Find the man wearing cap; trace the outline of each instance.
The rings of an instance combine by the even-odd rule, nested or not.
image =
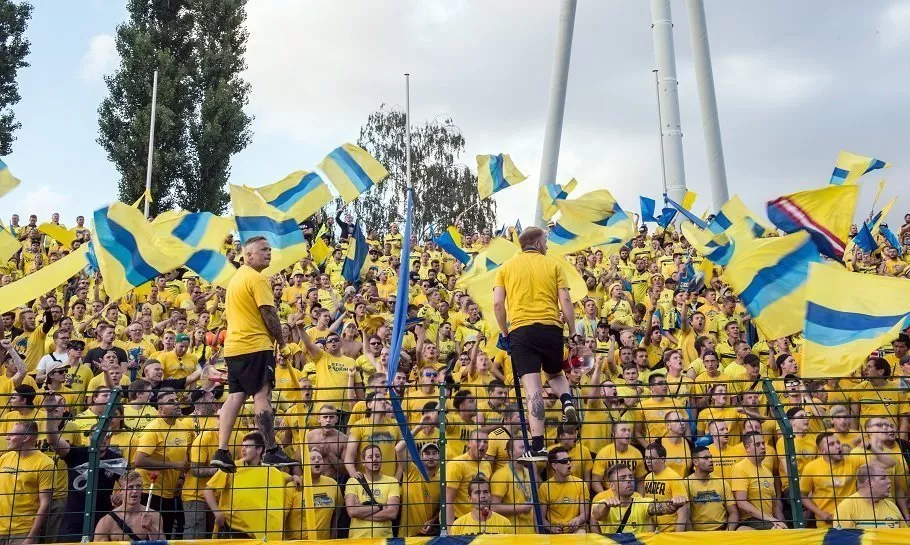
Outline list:
[[[54,352],[44,355],[38,363],[36,370],[36,382],[43,383],[48,373],[47,369],[50,364],[56,362],[65,362],[67,359],[67,349],[70,338],[70,331],[57,330],[53,333],[54,347]]]
[[[184,333],[180,333],[176,335],[176,342],[174,350],[172,351],[159,354],[159,360],[164,369],[164,379],[176,379],[185,378],[194,372],[198,366],[198,357],[188,351],[190,339],[188,335]]]
[[[511,354],[514,372],[520,379],[527,398],[532,444],[525,456],[527,460],[543,461],[547,455],[544,445],[544,421],[545,409],[542,393],[543,388],[541,374],[542,370],[550,386],[561,399],[563,420],[572,426],[577,425],[577,413],[569,389],[569,384],[563,372],[563,318],[571,331],[575,331],[575,318],[565,273],[556,261],[546,257],[547,235],[543,229],[531,227],[522,232],[519,238],[522,253],[510,259],[497,269],[494,290],[494,313],[501,333],[500,344]]]
[[[219,425],[219,447],[210,464],[231,474],[237,470],[228,448],[236,417],[247,398],[253,396],[256,426],[262,434],[266,449],[263,464],[288,464],[294,462],[276,445],[273,410],[271,404],[271,390],[274,385],[275,369],[275,343],[282,352],[288,352],[269,281],[262,273],[271,263],[271,248],[267,238],[255,235],[244,243],[244,265],[240,267],[228,286],[226,297],[226,314],[228,329],[223,353],[228,367],[228,397],[221,410]]]
[[[404,535],[399,537],[409,537],[438,535],[438,527],[440,503],[439,470],[440,453],[438,445],[434,441],[423,445],[420,450],[420,457],[427,472],[429,480],[425,480],[413,462],[409,463],[401,484],[402,495],[401,500],[402,509],[400,527]],[[400,441],[396,446],[399,457],[407,457],[407,448],[404,441]]]

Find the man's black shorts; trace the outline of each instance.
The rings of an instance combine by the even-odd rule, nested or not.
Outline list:
[[[513,369],[519,378],[527,374],[544,372],[551,375],[559,374],[563,369],[563,356],[564,352],[563,329],[554,325],[533,324],[520,327],[510,332],[509,339]]]
[[[275,358],[273,350],[268,350],[235,356],[225,357],[228,373],[228,393],[244,392],[247,396],[251,396],[262,389],[263,385],[268,384],[270,388],[274,388],[275,382]]]

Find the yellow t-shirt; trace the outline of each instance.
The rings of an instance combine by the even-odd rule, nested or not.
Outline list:
[[[676,496],[687,496],[687,491],[684,480],[677,472],[667,466],[663,471],[657,474],[651,472],[645,478],[643,488],[644,492],[643,496],[650,498],[657,502],[667,501]],[[657,531],[662,532],[672,532],[676,531],[677,514],[673,513],[656,517]]]
[[[562,322],[558,300],[558,289],[568,289],[566,275],[558,262],[535,251],[527,251],[514,256],[497,269],[495,277],[495,287],[504,287],[506,292],[506,307],[510,331],[526,325],[535,324],[562,326]]]
[[[220,470],[208,480],[206,487],[217,492],[219,510],[227,517],[227,523],[233,530],[253,535],[260,539],[279,541],[283,538],[285,512],[287,504],[285,474],[275,467],[267,466],[238,466],[236,472],[231,475]]]
[[[766,517],[773,516],[773,501],[775,497],[774,482],[774,477],[769,470],[762,465],[757,467],[750,458],[743,458],[732,467],[730,487],[733,492],[746,492],[748,502]],[[741,520],[750,517],[740,513]]]
[[[549,525],[566,525],[570,520],[579,516],[580,512],[579,506],[585,504],[590,496],[587,484],[577,477],[569,476],[565,482],[557,482],[552,479],[548,480],[540,485],[538,493],[539,502],[548,506],[547,517]]]
[[[159,360],[162,365],[165,379],[178,379],[185,378],[195,371],[198,364],[198,357],[189,352],[186,353],[182,356],[178,356],[175,351],[170,351],[159,354]]]
[[[665,438],[662,443],[667,452],[666,465],[678,473],[679,475],[684,477],[690,473],[691,465],[691,449],[689,443],[685,439],[681,439],[678,445]]]
[[[487,460],[476,461],[471,459],[469,452],[455,457],[447,463],[445,476],[447,488],[456,490],[454,509],[456,519],[471,511],[471,504],[468,492],[468,484],[474,476],[481,475],[489,479],[493,473],[491,463]]]
[[[647,513],[653,500],[643,497],[636,492],[632,497],[631,511],[623,529],[624,533],[638,534],[651,529],[653,525],[653,517]],[[606,515],[597,521],[603,534],[612,534],[616,533],[628,507],[608,508]],[[612,490],[606,490],[596,495],[592,501],[592,508],[599,503],[615,495]]]
[[[907,526],[899,509],[891,499],[883,499],[873,505],[867,498],[862,497],[859,493],[855,493],[842,501],[837,507],[837,517],[836,526],[843,529],[852,528],[860,529],[873,528],[906,528]]]
[[[259,306],[274,306],[274,299],[268,279],[264,275],[243,264],[235,273],[228,286],[226,293],[226,309],[225,313],[228,324],[223,356],[235,356],[274,349],[274,341],[266,328],[261,316]]]
[[[800,477],[800,492],[805,497],[810,497],[818,508],[834,516],[835,521],[839,518],[836,508],[842,500],[856,492],[856,471],[865,461],[859,456],[846,455],[840,463],[832,464],[824,458],[820,457],[807,463],[799,473]],[[830,528],[832,523],[816,520],[817,528]]]
[[[690,518],[693,526],[692,530],[705,531],[720,530],[726,528],[727,514],[727,506],[732,504],[735,500],[727,482],[722,479],[712,477],[704,481],[691,476],[686,479],[686,494],[689,498]]]
[[[212,430],[207,430],[196,436],[191,445],[189,451],[189,460],[193,466],[198,465],[206,467],[213,457],[218,447],[218,431]],[[198,477],[194,475],[191,468],[186,474],[184,483],[182,489],[181,498],[183,502],[192,501],[204,501],[202,491],[210,477]]]
[[[316,377],[314,383],[314,404],[313,413],[318,414],[322,406],[327,403],[333,404],[337,408],[341,408],[348,402],[353,400],[346,400],[346,390],[350,371],[356,369],[355,359],[342,355],[334,356],[325,351],[321,351],[314,361],[316,372]],[[355,382],[359,382],[359,377],[355,376]]]
[[[406,537],[416,537],[420,532],[423,524],[435,516],[437,519],[440,503],[440,495],[439,472],[427,482],[413,464],[409,464],[402,483],[402,491],[400,532],[404,532]]]
[[[340,488],[335,480],[329,477],[321,475],[318,479],[313,481],[311,488],[315,514],[315,540],[328,540],[331,536],[331,524],[335,509],[343,504]],[[308,490],[295,488],[287,488],[291,496],[291,506],[285,519],[285,540],[308,539],[306,515],[309,509],[306,505],[306,499]]]
[[[150,422],[154,420],[157,416],[157,412],[154,407],[148,404],[127,404],[123,406],[124,416],[124,422],[129,429],[136,430],[141,430],[146,428]]]
[[[28,373],[34,373],[39,362],[46,352],[45,348],[46,334],[42,324],[38,323],[35,329],[29,333],[23,333],[13,340],[13,347],[21,354],[25,354],[24,362]]]
[[[369,418],[362,418],[351,425],[348,430],[349,439],[358,442],[358,453],[369,444],[378,446],[382,454],[382,467],[381,472],[386,475],[396,475],[397,462],[395,446],[402,438],[400,429],[392,419],[386,417],[381,424],[372,423]]]
[[[512,523],[505,517],[495,512],[491,511],[487,519],[482,522],[475,519],[472,512],[468,513],[454,521],[453,525],[449,527],[449,534],[454,536],[467,535],[492,534],[513,534]]]
[[[614,464],[621,463],[628,467],[637,481],[643,479],[647,473],[642,454],[636,447],[629,446],[625,452],[619,452],[616,448],[615,444],[609,444],[598,452],[595,459],[592,471],[592,479],[597,480],[604,481],[608,471]],[[604,489],[608,488],[607,483],[603,482]]]
[[[500,498],[500,503],[504,505],[522,505],[532,502],[530,475],[527,468],[522,466],[512,466],[507,464],[495,471],[490,479],[491,495]],[[511,515],[506,517],[510,522],[512,530],[508,533],[523,534],[536,534],[533,511],[516,515]]]
[[[142,452],[159,460],[166,460],[172,462],[187,460],[194,434],[192,430],[187,428],[185,424],[178,420],[174,425],[170,425],[161,418],[155,418],[139,436],[133,453]],[[174,498],[178,488],[178,482],[182,471],[177,469],[163,469],[157,471],[158,477],[154,489],[154,494],[164,498]],[[143,480],[144,489],[148,489],[152,482],[149,476],[149,471],[142,469],[137,469]]]
[[[349,539],[376,537],[377,538],[388,538],[393,537],[392,530],[392,521],[377,522],[352,519],[350,525]],[[378,481],[369,482],[375,501],[386,506],[393,497],[400,499],[401,495],[400,485],[396,479],[387,475],[382,475]],[[346,484],[345,492],[346,496],[356,495],[358,505],[371,500],[357,479],[350,478]]]
[[[0,535],[28,535],[39,507],[38,491],[53,491],[55,466],[52,459],[37,450],[24,452],[10,451],[0,456],[0,513],[5,514],[0,519]]]

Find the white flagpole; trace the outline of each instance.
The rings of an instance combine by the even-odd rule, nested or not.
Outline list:
[[[409,87],[409,82],[410,74],[405,72],[406,94],[406,183],[409,192],[412,188],[411,175],[411,144],[410,121],[410,110]]]
[[[152,99],[150,123],[148,154],[145,193],[144,214],[147,219],[149,217],[150,207],[149,197],[151,194],[151,186],[152,168],[154,145],[154,136],[156,113],[157,87],[158,73],[156,69],[153,74],[153,80]]]

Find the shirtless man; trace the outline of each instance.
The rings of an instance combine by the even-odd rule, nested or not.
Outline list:
[[[348,438],[346,434],[337,430],[338,419],[337,410],[333,405],[322,405],[318,419],[320,426],[307,432],[306,441],[309,448],[322,454],[324,463],[322,474],[337,480],[338,469],[343,465],[343,454]]]
[[[129,471],[120,478],[121,498],[120,504],[99,521],[95,529],[94,541],[102,542],[164,540],[161,515],[155,510],[146,511],[141,502],[143,487],[141,477],[137,471]]]

